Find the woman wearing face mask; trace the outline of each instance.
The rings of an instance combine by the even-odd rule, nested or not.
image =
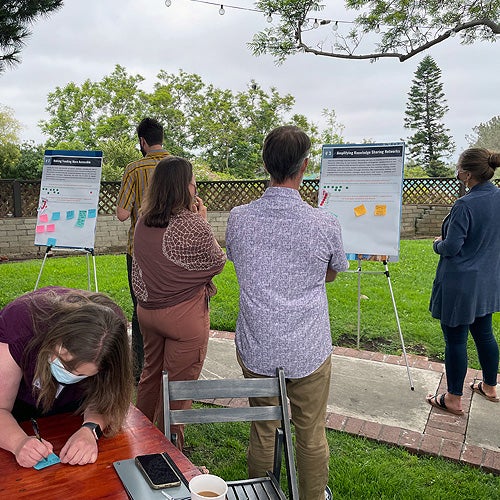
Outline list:
[[[482,372],[482,381],[471,381],[470,390],[492,402],[499,402],[496,386],[499,361],[499,349],[492,330],[492,313],[500,311],[500,190],[489,181],[500,164],[500,154],[481,148],[472,148],[463,152],[459,159],[457,167],[457,177],[469,190],[467,194],[456,201],[442,226],[442,236],[435,239],[433,246],[435,252],[440,255],[430,303],[430,310],[434,318],[440,319],[445,341],[445,364],[447,383],[447,392],[443,394],[427,395],[428,404],[458,415],[463,415],[462,401],[463,387],[467,369],[467,341],[469,330],[475,343]]]
[[[51,443],[26,434],[17,423],[44,415],[75,412],[83,414],[82,427],[69,437],[59,454],[61,462],[78,465],[96,462],[98,451],[97,440],[104,433],[111,436],[120,429],[129,407],[132,389],[132,366],[126,319],[119,307],[104,294],[80,291],[57,287],[48,287],[24,295],[16,299],[0,311],[0,447],[13,453],[20,466],[31,467],[54,451]]]

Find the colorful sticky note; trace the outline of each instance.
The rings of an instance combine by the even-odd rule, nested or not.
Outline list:
[[[66,219],[69,220],[73,219],[75,215],[74,210],[70,210],[66,212]]]
[[[45,231],[45,226],[43,225],[37,225],[36,228],[36,233],[44,233]]]
[[[85,222],[87,214],[87,211],[85,210],[79,210],[76,226],[80,228],[84,227]]]
[[[52,215],[51,220],[55,221],[60,220],[60,212],[53,212]]]
[[[88,212],[88,218],[95,218],[96,216],[96,209],[89,209]]]
[[[48,237],[46,246],[52,246],[50,247],[56,246],[56,239],[54,238],[49,238]]]
[[[55,464],[60,463],[60,458],[52,452],[47,458],[43,459],[40,461],[35,465],[34,464],[34,469],[39,470]]]
[[[367,213],[366,207],[362,204],[363,205],[358,205],[358,206],[354,208],[354,212],[357,218],[358,217],[364,215]]]
[[[377,216],[385,216],[387,212],[387,206],[385,205],[375,205],[374,215]]]
[[[48,215],[46,214],[41,214],[39,217],[39,221],[42,222],[48,222]]]
[[[55,224],[48,224],[46,227],[46,231],[49,232],[54,232],[55,230]]]

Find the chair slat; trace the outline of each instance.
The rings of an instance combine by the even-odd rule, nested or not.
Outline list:
[[[212,380],[182,381],[169,381],[169,390],[170,400],[201,399],[232,398],[265,397],[275,397],[279,395],[279,385],[276,378],[263,378],[259,379],[242,379],[226,380],[222,379]]]
[[[256,407],[228,408],[225,407],[221,408],[207,408],[172,411],[170,420],[171,424],[180,424],[220,422],[254,421],[277,420],[281,420],[281,412],[280,407]]]

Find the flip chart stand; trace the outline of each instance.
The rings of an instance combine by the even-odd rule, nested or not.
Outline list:
[[[357,270],[349,271],[352,272],[357,273],[358,277],[357,318],[357,348],[359,351],[360,343],[361,308],[361,274],[376,275],[384,274],[387,278],[389,288],[399,334],[402,347],[403,355],[405,361],[410,387],[413,392],[414,386],[410,371],[402,332],[398,313],[393,291],[387,260],[382,260],[385,270],[383,271],[362,271],[361,259],[358,259],[358,266]]]
[[[60,248],[66,251],[70,250],[75,251],[85,252],[87,260],[87,274],[88,290],[91,291],[91,267],[93,268],[95,292],[98,292],[98,288],[96,268],[95,255],[93,248]],[[35,286],[34,290],[37,290],[39,283],[45,264],[47,258],[52,250],[56,250],[58,248],[51,246],[47,246],[38,277]],[[90,255],[92,255],[92,267],[90,261]]]

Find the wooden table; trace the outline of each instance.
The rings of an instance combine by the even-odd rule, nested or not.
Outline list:
[[[0,499],[13,500],[26,498],[37,499],[87,500],[104,498],[109,499],[128,499],[127,494],[113,466],[113,462],[133,458],[138,455],[151,453],[166,452],[171,456],[180,470],[188,480],[201,472],[137,409],[131,405],[123,430],[113,438],[100,438],[99,443],[99,454],[96,463],[83,466],[57,464],[38,471],[32,468],[26,468],[19,466],[10,452],[0,449]],[[69,436],[81,426],[81,417],[65,414],[37,419],[41,436],[53,444],[55,453],[58,454]],[[28,434],[33,434],[30,422],[21,425]]]

